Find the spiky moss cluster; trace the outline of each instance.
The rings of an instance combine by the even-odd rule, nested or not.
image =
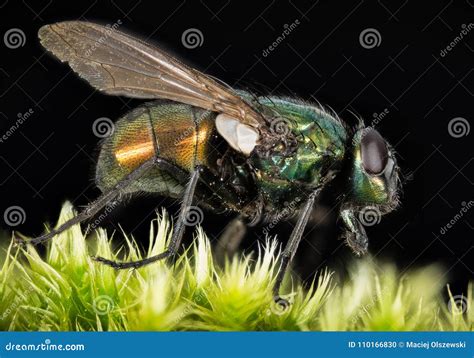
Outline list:
[[[213,330],[217,331],[234,330],[473,330],[474,312],[465,307],[473,307],[473,286],[469,285],[467,297],[462,297],[463,307],[456,305],[458,298],[451,297],[451,311],[441,295],[444,285],[439,272],[434,266],[401,275],[393,266],[376,264],[369,259],[354,265],[349,279],[341,283],[327,271],[321,272],[315,282],[306,290],[299,284],[287,280],[285,292],[293,292],[288,297],[293,304],[285,311],[273,303],[271,289],[277,270],[279,250],[276,242],[266,242],[255,255],[245,256],[227,263],[223,269],[214,265],[209,242],[204,233],[198,228],[193,244],[174,266],[162,261],[137,270],[118,271],[90,260],[90,254],[127,260],[140,259],[141,255],[135,241],[125,235],[126,245],[115,252],[105,231],[100,229],[87,242],[78,225],[55,238],[48,246],[44,257],[31,246],[25,250],[8,247],[0,274],[0,330],[54,331],[61,330]],[[150,242],[146,257],[164,251],[170,236],[170,223],[164,211],[150,227]],[[58,223],[64,222],[73,215],[72,206],[65,204]]]

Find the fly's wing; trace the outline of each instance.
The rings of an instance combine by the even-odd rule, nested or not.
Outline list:
[[[62,61],[68,62],[72,69],[96,88],[108,94],[140,98],[159,98],[168,99],[224,114],[237,120],[242,124],[256,129],[264,125],[265,121],[251,106],[230,89],[222,85],[200,72],[187,66],[161,50],[108,27],[86,22],[74,21],[67,21],[44,26],[38,31],[42,45]]]

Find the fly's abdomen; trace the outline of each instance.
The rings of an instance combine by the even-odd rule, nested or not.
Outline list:
[[[157,104],[151,103],[137,108],[116,122],[113,135],[105,140],[102,146],[96,172],[96,183],[102,191],[109,189],[144,162],[152,158],[156,155],[169,161],[185,171],[190,172],[197,165],[212,166],[213,158],[211,139],[215,134],[214,119],[214,113],[182,104]],[[154,192],[173,197],[179,196],[183,189],[182,178],[176,178],[158,168],[155,168],[131,185],[127,191],[132,192],[137,191]]]

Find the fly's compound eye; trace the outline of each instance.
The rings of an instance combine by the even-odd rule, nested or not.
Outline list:
[[[361,152],[362,164],[365,170],[368,174],[377,175],[383,172],[387,164],[388,158],[388,151],[386,143],[382,136],[375,130],[371,128],[367,128],[363,133],[361,140]]]

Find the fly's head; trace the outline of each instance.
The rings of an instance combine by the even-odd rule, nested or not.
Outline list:
[[[352,149],[347,192],[344,203],[341,207],[341,216],[347,228],[345,236],[348,244],[358,256],[367,252],[368,242],[364,227],[377,224],[380,220],[381,216],[394,210],[398,205],[398,195],[400,188],[399,171],[393,149],[377,131],[370,127],[358,129],[352,138]]]

